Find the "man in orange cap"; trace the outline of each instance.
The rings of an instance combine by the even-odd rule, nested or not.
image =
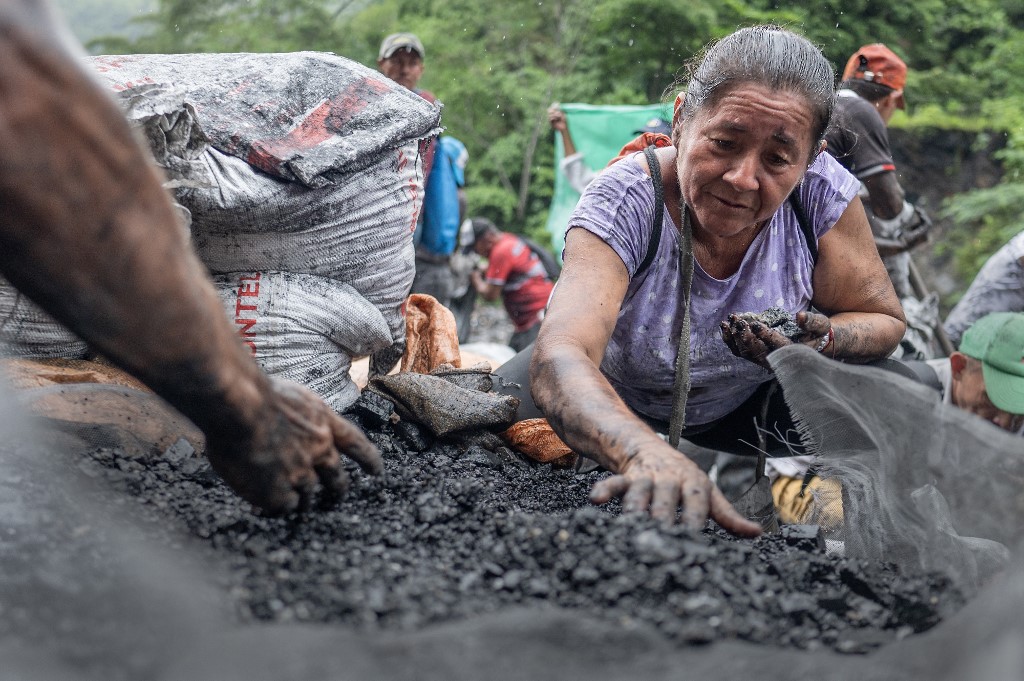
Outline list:
[[[866,191],[865,205],[869,212],[877,246],[900,298],[915,296],[909,281],[909,250],[926,240],[931,222],[921,210],[908,203],[896,175],[886,127],[896,109],[905,109],[904,90],[908,66],[895,53],[883,44],[877,43],[863,46],[850,57],[843,72],[843,79],[838,93],[833,125],[826,134],[827,150],[862,182],[862,198]]]

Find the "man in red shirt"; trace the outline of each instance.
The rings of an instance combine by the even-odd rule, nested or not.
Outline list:
[[[473,218],[474,248],[477,254],[488,259],[488,266],[485,273],[474,271],[471,276],[472,285],[485,300],[492,301],[501,296],[505,307],[514,325],[514,332],[508,345],[518,352],[527,347],[536,339],[547,303],[554,286],[543,263],[524,240],[516,235],[499,230],[491,221],[484,218]]]

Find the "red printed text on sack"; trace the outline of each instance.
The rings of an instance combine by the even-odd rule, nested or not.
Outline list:
[[[259,297],[261,273],[257,272],[251,274],[239,276],[237,289],[234,320],[244,343],[249,347],[254,357],[257,353],[257,335],[254,327],[257,321],[255,313],[257,306],[254,300],[247,300]]]

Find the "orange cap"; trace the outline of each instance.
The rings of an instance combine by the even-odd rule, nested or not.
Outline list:
[[[864,46],[851,56],[847,63],[843,73],[842,80],[859,79],[880,84],[896,90],[903,90],[906,81],[907,67],[904,61],[882,43],[877,43]]]

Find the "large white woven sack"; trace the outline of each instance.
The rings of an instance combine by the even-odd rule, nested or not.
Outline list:
[[[381,313],[349,285],[324,277],[286,272],[242,272],[215,276],[214,281],[229,317],[260,366],[270,375],[291,379],[311,389],[338,411],[344,410],[358,398],[360,392],[349,376],[352,357],[371,354],[394,344],[391,332]]]
[[[39,359],[65,358],[70,359],[83,359],[89,350],[87,344],[28,299],[4,279],[0,278],[0,343],[0,352],[3,356]]]
[[[145,54],[90,57],[88,62],[110,88],[118,93],[138,86],[157,85],[184,93],[184,101],[195,110],[200,128],[215,148],[244,160],[270,174],[314,187],[331,183],[335,175],[352,173],[375,161],[381,153],[414,139],[423,139],[439,133],[440,108],[363,64],[329,53],[299,52],[295,53],[184,54],[172,55]]]
[[[383,314],[395,345],[375,355],[375,366],[390,366],[402,351],[406,326],[401,310],[414,276],[413,230],[422,205],[423,183],[420,140],[437,133],[440,109],[363,65],[326,53],[137,55],[91,58],[91,65],[119,96],[127,116],[146,138],[158,163],[164,167],[176,200],[190,218],[193,242],[200,257],[214,274],[244,271],[287,271],[325,276],[351,285]]]
[[[412,234],[422,197],[420,165],[415,142],[383,153],[374,164],[350,176],[346,182],[315,189],[273,178],[232,157],[210,149],[205,157],[217,189],[178,189],[177,198],[192,214],[192,241],[200,258],[213,273],[244,271],[285,271],[319,275],[347,283],[382,312],[396,341],[404,340],[404,321],[400,309],[410,290],[416,270]]]

